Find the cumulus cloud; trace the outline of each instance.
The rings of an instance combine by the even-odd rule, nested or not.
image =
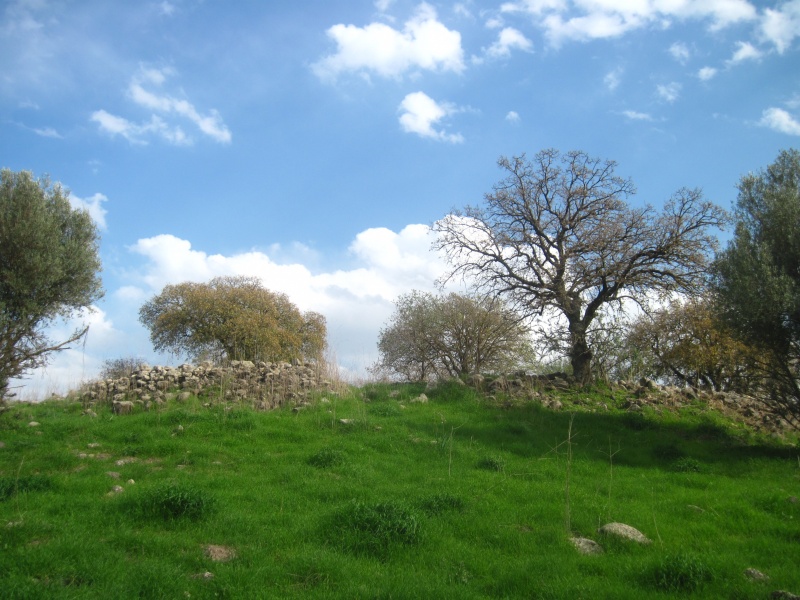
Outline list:
[[[511,123],[515,124],[520,122],[521,118],[519,114],[515,111],[509,111],[506,115],[505,120]]]
[[[109,200],[104,194],[96,193],[85,200],[73,194],[68,195],[70,204],[73,208],[85,210],[97,225],[100,230],[106,230],[107,226],[105,217],[107,213],[106,209],[101,204]]]
[[[363,26],[337,24],[327,29],[327,34],[337,45],[336,52],[321,59],[312,66],[314,73],[323,80],[335,80],[341,73],[350,72],[369,74],[374,73],[384,77],[399,77],[413,69],[461,72],[465,66],[460,32],[449,29],[439,21],[435,9],[427,3],[421,3],[401,31],[383,23],[376,22]]]
[[[795,38],[800,37],[800,0],[791,0],[776,8],[765,8],[760,25],[760,36],[763,41],[773,44],[778,52],[782,54],[790,47]]]
[[[406,95],[399,107],[401,114],[399,118],[401,126],[405,132],[417,134],[422,137],[453,143],[460,143],[465,140],[462,135],[448,133],[441,129],[436,129],[435,126],[446,117],[462,111],[451,103],[438,103],[423,92],[415,92]]]
[[[783,134],[800,136],[800,121],[787,111],[782,109],[773,107],[767,109],[762,113],[762,117],[759,123],[761,125]]]
[[[669,103],[674,103],[680,95],[682,87],[680,83],[676,82],[669,82],[671,83],[657,85],[657,95],[663,100]]]
[[[132,143],[146,144],[150,136],[157,136],[174,145],[190,145],[193,141],[179,124],[167,121],[167,119],[177,119],[187,121],[196,127],[200,132],[218,143],[227,144],[231,142],[233,136],[216,109],[211,109],[205,114],[200,113],[193,104],[184,98],[178,98],[162,91],[161,87],[174,72],[170,69],[143,68],[132,77],[127,92],[127,97],[138,106],[153,112],[149,120],[137,123],[102,109],[92,113],[91,120],[99,125],[100,129],[113,136],[120,135]]]
[[[373,228],[360,232],[349,245],[349,252],[355,264],[352,268],[315,273],[299,262],[279,263],[271,255],[257,251],[228,255],[210,254],[192,247],[191,242],[171,235],[160,235],[140,240],[129,249],[132,253],[141,257],[144,263],[138,271],[129,275],[130,282],[117,294],[138,301],[159,292],[165,285],[189,281],[207,281],[216,276],[231,275],[246,275],[259,277],[268,289],[285,293],[302,310],[313,310],[325,315],[328,323],[330,345],[340,365],[351,371],[361,371],[377,358],[376,344],[379,330],[393,311],[392,302],[401,294],[413,290],[436,291],[435,281],[446,271],[446,262],[430,248],[435,236],[427,225],[411,224],[397,232],[384,228]]]
[[[497,41],[492,44],[485,53],[490,57],[495,58],[500,58],[510,56],[512,50],[516,49],[527,52],[531,52],[533,48],[532,42],[528,39],[518,30],[511,27],[506,27],[500,31]]]
[[[716,76],[717,72],[718,72],[716,68],[711,67],[707,67],[700,68],[697,74],[698,78],[703,81],[707,81],[711,79]]]
[[[736,49],[730,59],[725,63],[729,66],[733,66],[749,60],[759,60],[762,56],[762,52],[752,44],[748,42],[737,42]]]
[[[708,21],[711,30],[717,30],[742,21],[751,21],[757,19],[757,10],[746,0],[684,0],[676,2],[633,2],[629,0],[521,0],[500,5],[502,12],[526,12],[544,31],[553,46],[557,46],[566,41],[580,41],[616,37],[633,30],[651,26],[662,28],[669,25],[675,19],[686,20],[690,19]],[[683,49],[678,46],[674,49],[683,55]]]

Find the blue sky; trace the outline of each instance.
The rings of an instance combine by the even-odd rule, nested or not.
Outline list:
[[[358,375],[376,358],[377,333],[391,314],[395,297],[413,289],[431,290],[446,266],[430,250],[429,225],[453,209],[480,202],[503,175],[495,164],[500,155],[534,154],[543,148],[578,149],[618,163],[617,174],[632,178],[639,190],[633,202],[660,205],[679,187],[702,188],[707,198],[729,209],[739,177],[772,163],[780,149],[799,146],[800,134],[800,1],[690,0],[464,0],[458,2],[301,0],[216,2],[209,0],[110,2],[106,0],[13,0],[0,3],[0,166],[49,176],[71,190],[73,203],[90,211],[100,226],[105,298],[82,320],[92,324],[85,346],[63,353],[27,384],[29,395],[59,389],[95,375],[104,359],[137,355],[155,364],[175,361],[153,353],[147,333],[138,323],[138,307],[168,284],[229,274],[258,275],[268,288],[287,293],[299,307],[326,315],[332,354],[346,372]],[[56,337],[76,324],[55,327]]]

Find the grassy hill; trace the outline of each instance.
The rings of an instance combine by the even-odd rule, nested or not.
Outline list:
[[[128,415],[113,415],[108,407],[96,407],[96,418],[85,414],[82,404],[66,401],[14,405],[0,416],[0,594],[4,598],[494,598],[767,598],[775,589],[800,593],[800,451],[796,439],[763,437],[699,406],[659,414],[647,407],[639,415],[622,410],[630,398],[601,388],[590,393],[552,392],[564,408],[556,412],[537,404],[488,399],[452,382],[430,390],[414,385],[371,385],[313,398],[309,406],[259,412],[245,406],[213,404],[198,398]],[[597,529],[613,521],[635,526],[653,542],[646,545],[601,535]],[[590,538],[603,546],[604,554],[582,555],[569,539]],[[756,569],[769,579],[753,579],[745,570]],[[609,410],[592,411],[592,403],[603,402]]]

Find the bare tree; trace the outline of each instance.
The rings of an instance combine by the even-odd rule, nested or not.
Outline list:
[[[707,264],[717,242],[708,229],[723,226],[727,216],[721,208],[703,200],[700,190],[680,189],[658,214],[651,206],[631,207],[625,201],[636,192],[632,181],[614,175],[616,163],[593,158],[577,150],[562,155],[555,149],[540,151],[531,162],[524,156],[499,159],[499,165],[509,173],[485,198],[485,207],[471,207],[453,213],[433,225],[439,236],[433,247],[445,252],[453,268],[446,279],[458,276],[474,279],[480,289],[503,295],[528,315],[554,314],[566,320],[566,331],[562,331],[575,379],[582,383],[590,380],[593,354],[588,335],[592,323],[604,309],[627,298],[643,304],[649,295],[679,291],[693,295],[707,278]]]

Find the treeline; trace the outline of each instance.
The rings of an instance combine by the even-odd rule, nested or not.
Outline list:
[[[538,368],[554,360],[581,386],[600,378],[651,377],[689,385],[754,394],[795,425],[800,414],[800,152],[783,150],[771,166],[742,178],[732,214],[704,199],[701,190],[681,188],[658,210],[650,205],[630,205],[635,189],[633,182],[616,174],[616,164],[575,150],[564,154],[550,148],[535,155],[499,159],[505,176],[479,206],[469,206],[434,223],[435,249],[446,255],[451,267],[441,285],[459,278],[472,284],[468,293],[441,295],[412,291],[397,298],[394,314],[379,334],[376,373],[413,380],[427,380],[483,372]],[[70,209],[66,192],[25,172],[3,171],[0,195],[0,398],[8,395],[8,380],[45,363],[48,356],[83,337],[81,329],[64,342],[50,342],[43,332],[56,318],[68,316],[100,297],[97,229],[84,211]],[[314,312],[302,313],[286,296],[265,289],[258,278],[224,277],[205,283],[186,282],[169,286],[142,306],[139,316],[156,348],[197,359],[274,361],[321,359],[328,341],[325,318]],[[724,250],[718,247],[717,229],[733,224],[734,234]]]

